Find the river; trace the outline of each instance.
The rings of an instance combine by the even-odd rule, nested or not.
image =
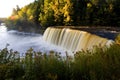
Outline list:
[[[44,53],[48,53],[49,51],[53,50],[57,52],[65,53],[65,50],[59,47],[48,43],[44,41],[41,34],[30,33],[20,32],[13,30],[7,31],[7,28],[4,26],[0,26],[0,49],[2,49],[6,47],[6,45],[8,49],[14,49],[12,50],[17,51],[21,53],[21,57],[22,55],[22,54],[26,52],[28,49],[33,48],[35,52],[36,51],[40,51]]]
[[[6,48],[6,46],[9,50],[12,49],[15,51],[21,52],[20,53],[22,57],[22,54],[27,53],[25,52],[31,48],[35,49],[33,50],[35,51],[39,52],[38,51],[45,53],[47,53],[52,50],[53,51],[57,52],[61,52],[62,54],[60,55],[65,55],[66,51],[73,55],[73,53],[68,51],[69,50],[64,49],[63,50],[64,46],[62,47],[56,46],[47,42],[44,39],[43,41],[43,36],[40,34],[33,33],[21,32],[14,30],[9,30],[8,32],[7,27],[3,26],[0,26],[0,49]],[[102,31],[95,31],[92,33],[100,36],[105,37],[106,37],[106,38],[114,40],[115,36],[120,32],[112,31],[106,31],[100,30]],[[70,44],[69,42],[68,44]]]

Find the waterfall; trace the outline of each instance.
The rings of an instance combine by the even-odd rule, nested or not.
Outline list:
[[[62,28],[53,28],[49,27],[49,29],[48,27],[44,33],[43,38],[43,39],[48,42],[55,45],[59,46],[66,49],[67,50],[74,52],[84,50],[89,50],[93,48],[93,46],[100,46],[102,47],[106,45],[110,45],[112,42],[112,40],[108,40],[107,38],[103,38],[99,36],[83,31],[70,29],[66,28],[60,29]]]

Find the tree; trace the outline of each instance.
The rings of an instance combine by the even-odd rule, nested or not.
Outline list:
[[[74,0],[73,2],[73,6],[74,14],[72,15],[74,15],[73,19],[74,23],[74,25],[84,25],[85,24],[85,20],[87,7],[87,0]]]
[[[39,19],[42,26],[50,26],[54,25],[54,12],[51,6],[50,5],[52,2],[52,0],[44,0],[43,11],[42,9],[40,15]]]
[[[113,21],[114,21],[114,26],[117,25],[115,26],[120,26],[120,0],[115,0],[113,4],[113,13],[114,17],[115,17]]]
[[[62,10],[63,12],[64,1],[62,0],[53,0],[50,5],[52,8],[53,12],[54,11],[53,15],[54,13],[54,21],[56,25],[57,23],[57,27],[59,25],[63,25],[63,20],[64,16],[63,18],[63,14]]]
[[[72,21],[73,11],[73,5],[72,0],[65,0],[65,4],[63,8],[64,20],[65,25],[72,25],[73,19]]]

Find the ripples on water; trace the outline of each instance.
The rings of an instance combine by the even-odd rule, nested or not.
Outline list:
[[[36,51],[40,51],[46,53],[47,53],[52,50],[56,51],[57,52],[65,53],[65,50],[60,48],[60,47],[55,46],[45,42],[42,38],[42,35],[41,34],[29,33],[14,31],[16,30],[7,31],[7,28],[4,26],[0,26],[0,49],[1,49],[5,48],[7,44],[9,44],[8,49],[14,49],[12,50],[17,51],[21,53],[21,55],[27,51],[28,49],[32,48]]]

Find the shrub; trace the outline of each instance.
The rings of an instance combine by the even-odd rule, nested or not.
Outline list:
[[[119,80],[120,78],[120,46],[116,44],[114,44],[109,47],[110,48],[105,47],[101,48],[100,47],[96,47],[91,51],[80,51],[75,54],[73,58],[67,55],[66,56],[65,58],[60,55],[60,53],[57,53],[53,51],[50,51],[49,54],[44,53],[40,52],[35,52],[32,48],[27,51],[25,57],[21,58],[20,59],[19,54],[20,53],[9,50],[6,48],[2,50],[0,50],[0,79],[3,80]]]
[[[24,71],[23,71],[21,62],[20,61],[19,53],[16,51],[15,52],[11,49],[12,50],[9,50],[6,48],[2,50],[0,50],[0,78],[1,80],[10,79],[14,79],[12,80],[16,79],[15,80],[22,76]]]

